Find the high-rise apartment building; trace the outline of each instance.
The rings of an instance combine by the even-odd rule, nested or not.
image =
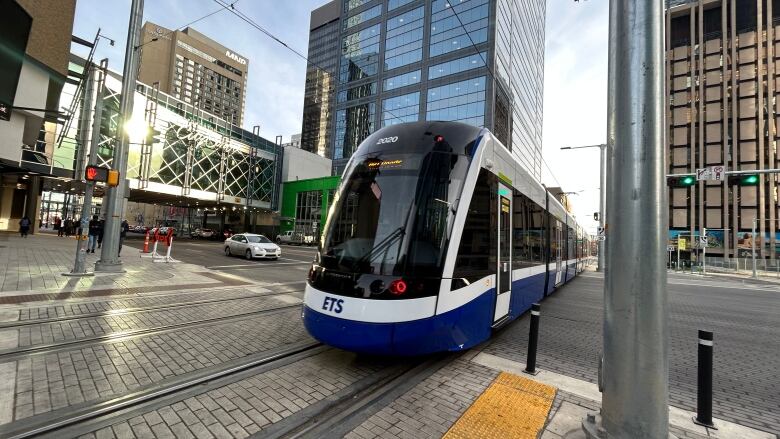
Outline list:
[[[339,40],[341,5],[340,0],[334,0],[311,12],[308,57],[309,61],[307,65],[301,140],[301,148],[318,154],[324,157],[331,157],[330,147],[336,84],[334,73],[338,69],[339,53]]]
[[[159,83],[159,90],[217,116],[235,125],[241,126],[245,109],[246,89],[249,60],[191,28],[173,31],[147,21],[142,28],[142,51],[139,75],[139,81],[149,84]]]
[[[378,128],[395,123],[428,120],[459,121],[489,128],[503,142],[534,176],[541,178],[541,166],[545,3],[537,0],[333,0],[341,9],[338,22],[337,65],[332,71],[335,75],[335,106],[324,155],[334,160],[334,171],[338,173],[361,142]]]
[[[777,145],[780,110],[776,97],[780,87],[780,68],[776,54],[780,49],[780,1],[732,0],[668,1],[666,16],[668,131],[668,174],[694,173],[697,168],[720,165],[731,171],[780,168]],[[698,182],[689,187],[670,187],[669,192],[669,215],[670,239],[700,234],[707,228],[707,256],[746,257],[754,243],[761,257],[776,258],[780,213],[778,209],[778,175],[758,175],[750,178],[734,178],[723,181]],[[752,235],[754,219],[757,227],[757,235]]]

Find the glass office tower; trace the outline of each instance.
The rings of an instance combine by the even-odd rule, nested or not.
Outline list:
[[[491,129],[535,177],[541,178],[541,165],[545,2],[538,0],[334,0],[340,5],[338,63],[335,85],[336,99],[327,157],[334,159],[334,173],[339,173],[362,140],[378,128],[396,123],[424,120],[442,120],[459,121]]]

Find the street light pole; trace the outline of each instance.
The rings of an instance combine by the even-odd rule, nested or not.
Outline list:
[[[117,144],[114,151],[112,168],[119,171],[120,178],[117,187],[108,187],[107,194],[104,200],[105,212],[104,238],[101,251],[101,256],[95,265],[95,271],[112,272],[123,272],[122,263],[119,257],[119,238],[122,212],[124,208],[124,200],[127,195],[127,165],[129,150],[129,140],[126,126],[132,115],[137,72],[140,59],[138,49],[141,37],[141,29],[144,0],[132,0],[126,49],[123,68],[122,89],[120,103],[120,120]]]
[[[755,238],[757,226],[757,220],[754,216],[752,224],[751,242],[752,266],[752,277],[757,279],[756,260],[756,253]]]
[[[103,88],[108,59],[103,59],[97,72],[93,72],[93,65],[88,65],[85,72],[85,79],[87,83],[85,99],[85,106],[90,101],[93,93],[94,75],[98,73],[96,99],[94,107],[93,123],[87,164],[94,166],[97,162],[97,154],[100,141],[100,130],[102,118],[103,100]],[[62,273],[67,276],[90,276],[94,274],[86,271],[87,240],[83,239],[88,231],[88,224],[90,219],[95,182],[86,180],[84,197],[82,207],[76,257],[73,270],[69,273]],[[82,159],[77,166],[78,178],[82,178],[84,168]],[[86,149],[86,139],[82,139],[81,149]],[[89,114],[89,109],[86,110],[86,118]],[[81,117],[85,117],[83,112]]]
[[[667,276],[665,263],[668,217],[665,150],[664,59],[664,2],[660,0],[636,1],[609,0],[609,69],[608,114],[609,174],[607,212],[609,219],[609,238],[606,242],[608,264],[618,261],[621,268],[605,270],[603,346],[604,351],[602,407],[600,416],[589,416],[582,425],[589,438],[613,438],[653,439],[669,437],[668,374]]]
[[[590,148],[594,148],[598,147],[600,150],[600,182],[599,205],[599,218],[598,220],[600,229],[604,230],[605,225],[606,195],[606,188],[607,184],[606,179],[607,157],[607,144],[599,144],[597,145],[593,145],[570,147],[562,147],[561,150],[570,150]],[[598,240],[597,272],[603,272],[605,265],[605,240]]]

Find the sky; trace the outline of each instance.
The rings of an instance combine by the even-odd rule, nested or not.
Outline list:
[[[543,169],[542,182],[549,186],[561,186],[564,191],[578,192],[570,197],[576,219],[594,234],[596,225],[591,215],[598,210],[599,162],[599,148],[561,152],[560,147],[599,144],[605,141],[606,126],[607,22],[608,2],[604,0],[547,0],[544,98]],[[191,26],[250,60],[246,108],[244,120],[245,128],[260,124],[260,134],[270,140],[281,134],[286,142],[292,134],[300,133],[306,64],[304,60],[227,11],[221,11]],[[73,34],[91,41],[100,27],[102,34],[116,41],[113,47],[104,39],[98,45],[96,59],[109,58],[109,68],[121,72],[127,36],[130,0],[78,0]],[[327,0],[239,0],[234,6],[300,53],[307,53],[310,10],[325,4]],[[146,0],[143,21],[150,21],[170,29],[180,28],[197,19],[222,8],[215,0]],[[86,54],[85,50],[74,47],[76,53]]]

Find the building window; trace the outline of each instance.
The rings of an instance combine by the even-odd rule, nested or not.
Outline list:
[[[380,23],[349,35],[345,36],[342,42],[342,53],[339,78],[341,82],[348,82],[368,77],[377,74],[379,55],[380,29]]]
[[[367,3],[372,0],[344,0],[344,10],[348,12]]]
[[[408,94],[389,98],[382,101],[382,127],[406,122],[414,122],[418,120],[419,108],[419,104],[420,92],[415,92]]]
[[[382,11],[382,6],[381,4],[366,10],[348,18],[344,22],[343,29],[346,30],[352,27],[370,20],[377,17],[381,15]]]
[[[334,159],[348,158],[352,155],[362,141],[374,131],[375,125],[374,121],[376,112],[376,104],[372,102],[350,107],[336,112],[336,127],[335,131],[336,135],[334,153]]]
[[[338,101],[339,103],[362,98],[374,95],[377,91],[377,82],[373,82],[344,90],[338,93]]]
[[[322,191],[307,191],[297,193],[294,230],[317,236],[320,222],[322,206]]]
[[[484,126],[485,97],[486,77],[480,77],[428,89],[426,120],[458,121],[478,126]]]
[[[487,55],[485,51],[479,54],[474,54],[461,58],[439,64],[429,67],[428,79],[430,80],[478,68],[485,66],[485,60],[487,60]]]
[[[389,0],[388,3],[388,8],[387,6],[388,11],[392,10],[415,1],[416,0]]]
[[[478,44],[487,41],[487,37],[489,0],[434,0],[432,4],[432,15],[430,45],[430,57],[436,56],[470,46],[472,42]],[[457,17],[453,14],[453,10],[457,13]],[[464,29],[468,29],[468,36]]]
[[[416,84],[420,82],[420,78],[421,70],[417,70],[402,74],[388,78],[383,81],[383,87],[384,91],[387,91],[406,86]]]
[[[422,57],[422,47],[424,16],[424,6],[420,7],[394,17],[387,20],[387,27],[385,47],[385,69],[388,70],[420,61]]]

